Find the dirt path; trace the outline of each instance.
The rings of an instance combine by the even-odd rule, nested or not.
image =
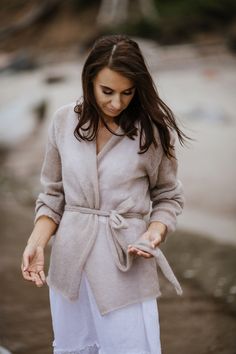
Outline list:
[[[33,210],[32,206],[25,206],[12,201],[6,201],[5,206],[1,205],[0,212],[1,234],[0,238],[2,254],[0,271],[1,275],[0,324],[0,344],[17,354],[47,354],[51,353],[52,330],[48,297],[48,287],[37,288],[21,279],[20,268],[21,254],[28,236],[32,228]],[[177,297],[163,280],[162,287],[165,296],[158,301],[161,327],[161,337],[163,349],[163,354],[174,354],[178,353],[185,354],[236,354],[236,342],[235,338],[236,328],[236,320],[225,305],[206,295],[190,281],[182,281],[184,293],[183,297]]]

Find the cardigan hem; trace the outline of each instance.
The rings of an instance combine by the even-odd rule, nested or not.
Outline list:
[[[155,294],[146,296],[141,298],[132,300],[123,304],[117,306],[107,310],[102,310],[97,304],[100,313],[102,316],[107,314],[111,312],[130,305],[153,299],[157,299],[161,297],[162,295],[162,293],[159,289]],[[75,301],[78,297],[72,299],[67,296],[67,294],[57,287],[52,283],[51,282],[49,276],[46,277],[46,282],[48,286],[54,289],[60,293],[69,301],[71,302]]]
[[[153,299],[157,299],[161,297],[162,295],[161,291],[158,291],[157,293],[153,295],[149,295],[140,299],[131,300],[130,302],[126,302],[125,304],[119,305],[116,307],[114,307],[110,310],[100,310],[101,315],[105,315],[111,312],[125,307],[131,305],[144,302],[145,301]]]

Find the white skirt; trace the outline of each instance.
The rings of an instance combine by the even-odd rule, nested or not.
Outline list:
[[[87,278],[83,271],[80,287],[80,295],[77,301],[72,302],[67,300],[58,292],[49,287],[49,293],[54,339],[52,345],[54,354],[161,354],[160,333],[158,309],[156,299],[146,300],[140,303],[132,304],[110,312],[102,316],[99,311]]]

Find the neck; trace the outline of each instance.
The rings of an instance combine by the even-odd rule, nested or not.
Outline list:
[[[110,127],[114,126],[112,125],[117,125],[114,120],[113,118],[109,118],[103,117],[103,121],[102,119],[99,119],[99,125],[100,127],[104,127],[105,126],[104,122]]]

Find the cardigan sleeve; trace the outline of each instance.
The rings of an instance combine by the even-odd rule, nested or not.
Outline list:
[[[44,215],[52,218],[55,223],[59,224],[63,213],[65,201],[64,194],[63,184],[62,179],[61,160],[58,148],[57,148],[54,122],[55,124],[55,115],[54,117],[49,125],[46,144],[44,159],[41,171],[40,180],[43,190],[38,196],[35,205],[35,214],[34,225],[39,217]]]
[[[174,149],[172,153],[175,158],[167,158],[164,152],[159,165],[152,184],[150,190],[150,197],[152,202],[152,206],[150,216],[150,222],[157,221],[161,222],[167,226],[167,231],[172,232],[176,230],[177,216],[182,213],[185,201],[182,183],[177,177],[178,165],[178,161],[176,157],[175,151]],[[175,145],[176,138],[173,132],[170,132],[171,136],[171,144]]]

